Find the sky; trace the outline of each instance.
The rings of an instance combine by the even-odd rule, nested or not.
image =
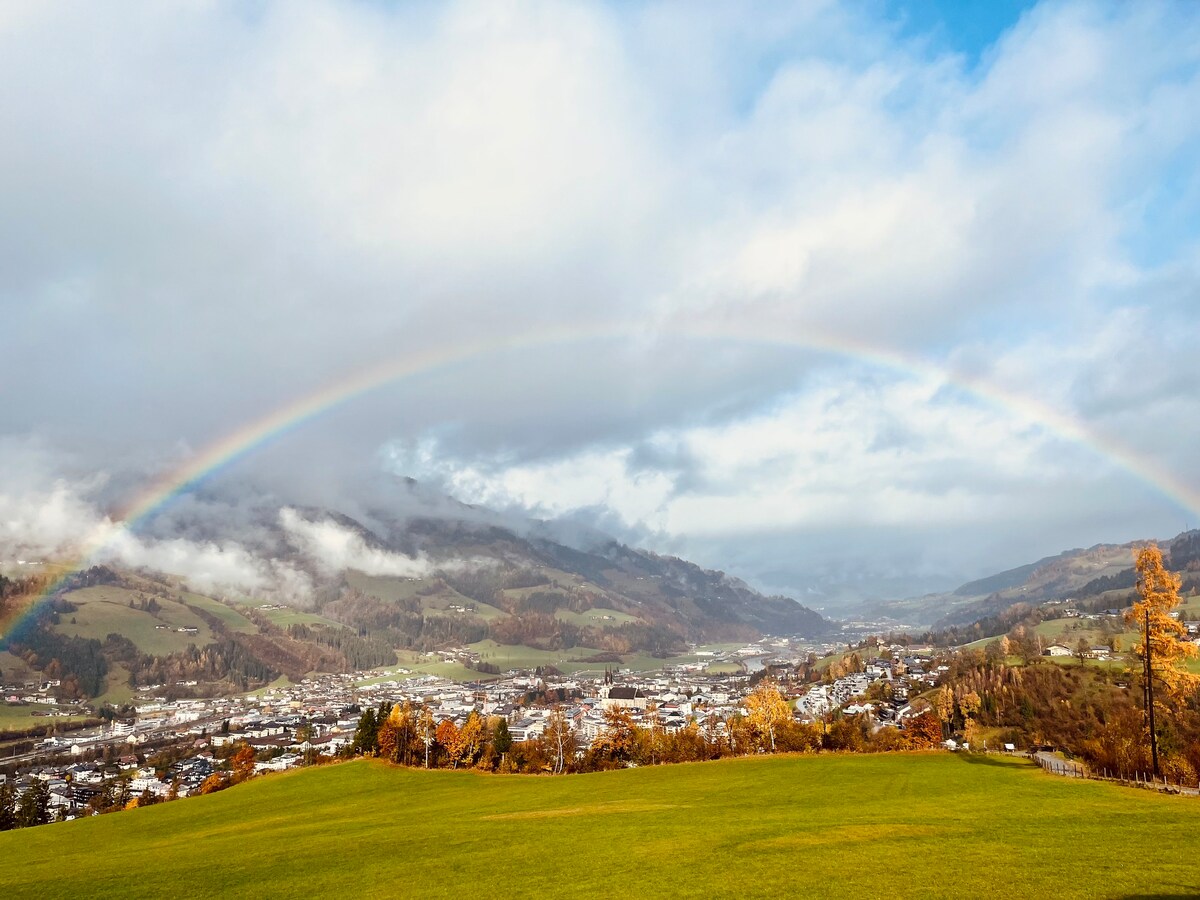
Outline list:
[[[56,4],[15,0],[0,11],[0,555],[55,553],[159,479],[277,411],[377,372],[403,373],[353,393],[211,475],[204,490],[356,511],[380,501],[379,485],[400,476],[509,515],[555,520],[711,566],[818,605],[933,591],[1077,546],[1171,536],[1200,521],[1200,116],[1200,8],[1191,3],[809,2],[777,3],[327,2]],[[184,496],[141,524],[143,558],[196,508]],[[242,552],[233,533],[197,551]],[[187,541],[158,547],[186,557]]]

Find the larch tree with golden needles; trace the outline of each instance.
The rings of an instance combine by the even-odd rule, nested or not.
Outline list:
[[[1156,703],[1161,705],[1163,700],[1177,701],[1197,686],[1197,676],[1185,671],[1181,666],[1188,658],[1196,656],[1199,648],[1186,639],[1186,626],[1170,614],[1179,606],[1180,577],[1165,568],[1158,546],[1150,545],[1136,552],[1137,590],[1140,598],[1125,615],[1126,621],[1140,630],[1140,638],[1133,652],[1142,661],[1143,699],[1150,741],[1153,772],[1159,774],[1157,738],[1155,723]],[[1161,686],[1160,700],[1155,699],[1155,685]]]
[[[435,741],[441,748],[447,759],[456,769],[459,757],[455,754],[458,752],[458,729],[454,721],[450,719],[444,719],[438,724],[435,734]]]
[[[454,743],[449,749],[449,756],[455,769],[461,763],[465,765],[473,765],[483,748],[485,737],[484,721],[474,709],[469,714],[461,729],[458,730]]]
[[[955,704],[953,691],[947,686],[942,686],[934,695],[932,702],[935,712],[943,724],[943,737],[948,737]]]

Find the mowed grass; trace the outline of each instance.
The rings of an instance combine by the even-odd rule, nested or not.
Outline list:
[[[757,758],[556,778],[405,770],[365,761],[262,778],[223,793],[89,820],[0,834],[0,885],[6,898],[213,896],[293,897],[324,896],[453,898],[490,896],[685,898],[876,897],[890,898],[1191,896],[1200,893],[1200,875],[1192,860],[1200,801],[1048,776],[1026,762],[931,754]]]

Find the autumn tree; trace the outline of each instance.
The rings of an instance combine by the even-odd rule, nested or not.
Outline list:
[[[574,754],[575,746],[575,731],[562,708],[556,706],[547,720],[546,728],[543,734],[543,739],[551,755],[552,761],[552,772],[557,775],[565,771],[570,756]]]
[[[233,781],[238,783],[246,780],[254,774],[254,768],[256,760],[254,748],[245,743],[239,743],[237,750],[231,758],[230,763]]]
[[[726,731],[731,752],[738,755],[750,752],[759,747],[758,733],[748,717],[736,712],[726,720]]]
[[[398,757],[401,713],[399,704],[393,706],[384,720],[378,727],[376,741],[378,755],[382,758],[389,761],[396,761]]]
[[[456,766],[460,762],[465,765],[473,765],[482,753],[486,737],[486,727],[484,721],[477,711],[472,710],[458,733],[453,754]]]
[[[660,714],[656,703],[652,701],[647,706],[644,720],[645,726],[641,731],[643,750],[643,759],[653,765],[657,765],[661,760],[665,737]]]
[[[1150,742],[1152,771],[1159,775],[1158,737],[1155,721],[1155,683],[1161,685],[1166,699],[1178,702],[1196,685],[1196,677],[1182,669],[1182,663],[1197,654],[1197,646],[1186,640],[1186,627],[1171,614],[1179,604],[1180,577],[1165,568],[1158,546],[1150,545],[1136,552],[1136,587],[1140,598],[1126,614],[1126,622],[1140,629],[1140,639],[1133,652],[1142,661],[1143,702]]]
[[[438,724],[435,734],[436,742],[451,763],[457,768],[457,758],[454,754],[458,739],[458,729],[454,721],[450,719],[445,719]]]
[[[936,691],[933,697],[932,704],[937,715],[943,724],[943,737],[947,736],[954,710],[954,695],[949,686],[943,686]]]
[[[198,792],[202,795],[214,793],[224,789],[229,786],[229,782],[228,773],[222,772],[214,772],[207,777],[201,784]]]
[[[421,742],[424,748],[424,766],[427,770],[430,766],[430,751],[436,737],[436,723],[430,709],[426,706],[422,706],[417,717],[417,731]]]
[[[963,717],[963,736],[968,745],[976,745],[979,741],[979,733],[976,718],[982,707],[982,700],[977,691],[972,689],[961,695],[957,701],[959,709]]]
[[[791,718],[791,711],[774,681],[765,678],[746,699],[745,703],[748,713],[747,719],[756,736],[756,743],[760,749],[768,749],[773,753],[776,748],[776,735],[780,726]]]
[[[380,729],[381,740],[385,727],[389,732],[389,739],[391,743],[390,752],[385,757],[405,765],[411,765],[419,743],[416,715],[410,701],[394,706]]]
[[[631,759],[637,745],[637,729],[628,710],[618,706],[614,706],[604,710],[605,729],[593,741],[589,749],[589,754],[600,767],[624,764]]]
[[[932,711],[925,711],[909,721],[906,727],[912,746],[916,749],[926,749],[934,747],[941,741],[943,732],[943,724]]]

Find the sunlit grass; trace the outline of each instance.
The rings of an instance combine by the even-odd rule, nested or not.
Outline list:
[[[1200,820],[1200,801],[1050,776],[1019,760],[932,754],[758,758],[554,778],[408,770],[360,762],[260,779],[221,794],[85,821],[0,835],[0,881],[7,897],[315,896],[442,897],[529,895],[547,897],[1105,897],[1196,894],[1200,881],[1188,849]]]

